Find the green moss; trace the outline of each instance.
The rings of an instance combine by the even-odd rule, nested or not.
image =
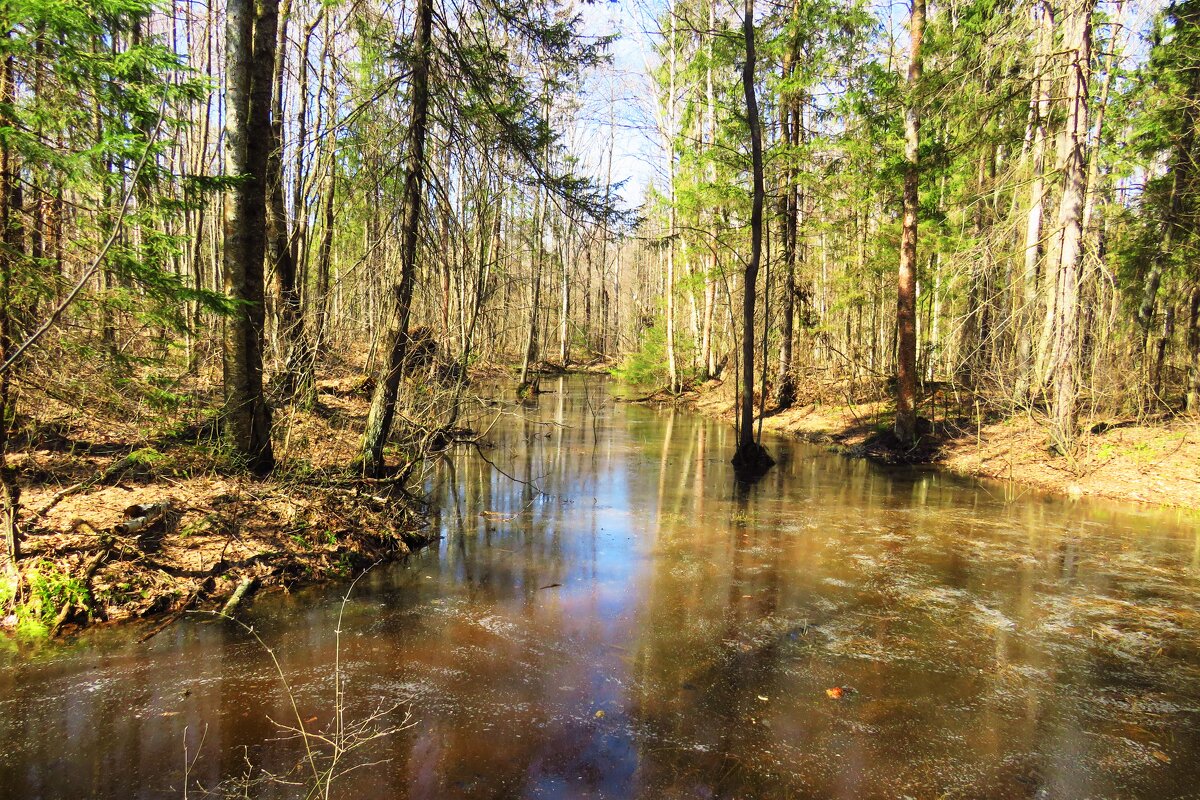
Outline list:
[[[126,457],[126,461],[132,466],[141,466],[150,467],[163,461],[167,456],[153,448],[148,447],[135,450]]]
[[[33,617],[22,616],[18,613],[18,619],[15,633],[19,638],[32,639],[39,639],[46,638],[50,632],[50,628],[48,624],[37,618]]]

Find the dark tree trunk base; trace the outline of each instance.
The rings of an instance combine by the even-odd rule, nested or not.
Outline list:
[[[777,411],[783,411],[793,406],[796,400],[795,385],[789,377],[781,381],[777,393],[776,403],[777,407]]]
[[[763,446],[757,443],[739,446],[731,462],[734,468],[735,475],[738,481],[746,483],[753,482],[762,477],[776,463]]]
[[[536,377],[532,380],[528,380],[519,382],[516,390],[518,398],[524,400],[533,398],[541,393],[540,386],[540,382]]]

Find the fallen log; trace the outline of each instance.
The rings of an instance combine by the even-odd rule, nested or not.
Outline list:
[[[257,588],[259,582],[257,577],[244,577],[222,609],[221,615],[226,616],[231,616],[236,610],[243,600]]]
[[[50,637],[57,637],[64,625],[74,616],[76,611],[87,616],[90,620],[95,613],[95,607],[91,584],[95,574],[112,553],[111,549],[113,541],[111,536],[104,535],[101,542],[102,550],[93,556],[88,562],[84,570],[82,579],[83,585],[83,594],[81,603],[69,602],[62,607],[51,626]]]
[[[124,510],[125,519],[113,526],[113,533],[124,536],[135,534],[135,544],[141,550],[151,552],[159,548],[168,528],[170,504],[165,503],[135,504]]]

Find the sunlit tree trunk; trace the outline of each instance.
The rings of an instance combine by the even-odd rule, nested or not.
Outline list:
[[[314,296],[310,304],[313,333],[312,345],[318,353],[324,350],[330,335],[328,330],[332,280],[332,257],[336,222],[337,166],[336,137],[331,134],[326,137],[323,159],[324,173],[321,190],[322,207],[321,236],[317,246]],[[332,128],[336,124],[337,102],[336,92],[329,91],[326,100],[326,124]],[[378,243],[373,239],[369,244],[373,249]]]
[[[541,286],[543,269],[545,209],[546,205],[539,191],[535,198],[534,216],[536,221],[533,245],[530,258],[530,266],[532,274],[529,291],[529,322],[523,352],[523,359],[519,377],[518,392],[523,393],[537,382],[530,379],[531,371],[537,368],[535,364],[538,354],[539,307],[541,302]]]
[[[716,360],[713,342],[713,325],[716,302],[716,283],[719,264],[717,254],[717,215],[715,209],[707,209],[708,227],[708,259],[704,283],[704,307],[700,359],[702,374],[705,379],[714,377],[716,372]],[[716,0],[710,0],[708,4],[708,29],[706,38],[707,62],[705,71],[706,117],[704,146],[709,156],[706,174],[709,184],[715,183],[716,173],[711,151],[715,140],[716,117],[715,112],[715,94],[713,72],[714,51],[713,42],[716,37]]]
[[[618,301],[615,295],[610,295],[604,284],[608,274],[609,246],[610,232],[608,214],[601,221],[601,264],[600,268],[601,328],[599,340],[601,355],[606,356],[611,352],[608,333],[609,327],[610,306],[615,306]],[[613,161],[616,135],[615,114],[615,99],[610,113],[607,155],[607,166],[605,182],[605,206],[611,202]]]
[[[253,0],[230,0],[227,6],[226,43],[227,100],[225,130],[225,175],[241,179],[227,194],[224,211],[224,285],[226,294],[240,305],[226,322],[224,356],[225,426],[230,443],[252,471],[262,474],[270,471],[274,463],[271,441],[271,415],[263,394],[264,277],[267,161],[270,132],[271,74],[273,62],[256,63],[256,56],[266,57],[274,49],[276,0],[259,0],[258,23]]]
[[[922,70],[921,50],[925,24],[925,0],[912,0],[909,28],[911,44],[907,83],[907,98],[904,121],[905,139],[905,169],[903,183],[903,213],[898,281],[897,322],[897,389],[895,433],[900,442],[911,445],[916,439],[916,403],[917,381],[916,354],[916,283],[919,186],[919,168],[918,155],[920,119],[918,107],[918,93]]]
[[[188,243],[187,271],[191,278],[191,287],[197,291],[206,290],[204,242],[209,222],[208,203],[198,203],[194,209],[184,210],[185,238]],[[194,126],[194,135],[187,141],[187,168],[194,174],[203,174],[208,164],[211,125],[207,122],[212,116],[214,109],[214,93],[208,93],[198,111],[205,123]],[[207,4],[205,10],[206,19],[202,47],[194,31],[190,16],[185,27],[185,45],[187,52],[193,54],[192,68],[200,69],[201,59],[203,72],[208,81],[214,81],[213,27],[212,19],[214,12],[211,4]],[[194,375],[199,367],[199,350],[197,346],[203,324],[203,306],[198,300],[188,303],[187,315],[189,326],[186,335],[187,373]],[[55,222],[61,228],[61,192],[56,199]],[[57,235],[56,240],[61,241],[61,236]]]
[[[464,372],[469,365],[471,355],[475,350],[476,331],[487,300],[491,293],[490,286],[490,276],[499,267],[500,259],[504,189],[502,180],[493,196],[495,200],[489,226],[486,211],[479,210],[479,254],[470,314],[463,340],[460,362]]]
[[[670,28],[668,61],[669,81],[666,114],[667,122],[669,199],[666,261],[665,318],[667,362],[670,392],[675,392],[680,386],[676,354],[675,329],[675,258],[677,223],[676,192],[677,78],[677,24],[674,0],[669,5]]]
[[[1057,445],[1065,451],[1072,450],[1076,434],[1076,406],[1078,386],[1078,297],[1088,122],[1088,86],[1090,75],[1091,41],[1091,16],[1095,0],[1078,0],[1071,10],[1068,29],[1069,67],[1066,84],[1066,105],[1067,115],[1063,143],[1064,148],[1063,191],[1058,220],[1061,231],[1057,292],[1055,336],[1052,364],[1053,399],[1052,410],[1052,435]]]
[[[559,336],[559,362],[564,368],[568,364],[570,353],[570,329],[570,294],[569,247],[567,242],[562,242],[560,246],[561,259],[560,268],[561,289],[560,293]]]
[[[1047,133],[1046,128],[1050,105],[1050,80],[1045,73],[1053,28],[1049,3],[1039,3],[1040,19],[1031,105],[1032,127],[1031,166],[1033,175],[1029,190],[1030,206],[1026,217],[1020,302],[1018,313],[1016,351],[1017,378],[1014,391],[1014,400],[1018,405],[1030,402],[1034,375],[1033,352],[1033,336],[1037,316],[1039,261],[1042,251],[1042,227],[1045,196],[1045,157]]]
[[[292,189],[292,206],[295,217],[295,227],[290,240],[290,256],[297,269],[300,287],[304,285],[302,275],[306,274],[308,259],[309,215],[306,208],[305,195],[306,186],[309,179],[309,166],[307,149],[309,128],[309,61],[311,44],[319,24],[327,19],[327,11],[323,6],[304,30],[299,43],[297,99],[294,178]],[[319,293],[314,304],[302,294],[301,301],[306,313],[310,315],[312,347],[319,349],[323,346],[324,326],[324,295]],[[325,48],[327,52],[330,46],[327,40]]]
[[[795,402],[795,393],[792,358],[794,331],[798,219],[800,211],[800,201],[793,168],[789,166],[784,168],[780,197],[778,203],[782,220],[784,276],[782,297],[779,364],[776,391],[776,401],[779,408],[788,408]],[[779,101],[779,118],[782,142],[794,150],[800,141],[802,123],[800,97],[794,91],[790,96]],[[795,61],[799,54],[799,41],[794,37],[789,48],[783,55],[782,76],[785,81],[792,75]],[[784,159],[790,165],[798,156],[793,152]],[[799,14],[799,2],[793,2],[793,17]]]
[[[284,137],[283,104],[285,85],[287,27],[290,19],[292,0],[283,0],[280,9],[272,81],[273,88],[268,165],[267,258],[273,268],[277,347],[283,350],[283,370],[278,381],[278,389],[284,397],[311,400],[313,384],[313,365],[308,349],[302,320],[300,291],[297,282],[297,265],[291,249],[291,234],[286,211],[283,166]]]

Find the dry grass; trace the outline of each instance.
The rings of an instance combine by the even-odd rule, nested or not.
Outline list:
[[[1081,436],[1073,459],[1066,459],[1050,452],[1044,427],[1027,416],[982,425],[977,437],[967,436],[947,442],[938,463],[959,473],[1012,481],[1074,496],[1095,496],[1200,510],[1200,421],[1181,419],[1150,425],[1127,425]],[[1084,430],[1088,430],[1099,421],[1089,421]]]
[[[974,408],[950,407],[949,422],[939,394],[939,418],[923,456],[947,470],[966,475],[1002,480],[1075,497],[1094,496],[1200,510],[1200,421],[1177,417],[1148,424],[1128,422],[1113,425],[1108,419],[1081,420],[1084,432],[1071,459],[1053,452],[1044,423],[1033,416],[1000,417]],[[894,415],[890,401],[866,399],[853,405],[824,398],[824,403],[806,402],[803,397],[790,409],[773,412],[769,404],[763,429],[831,447],[851,455],[875,455],[870,445],[880,432],[889,428]],[[708,416],[733,421],[734,404],[731,387],[714,380],[679,398],[684,405]]]

